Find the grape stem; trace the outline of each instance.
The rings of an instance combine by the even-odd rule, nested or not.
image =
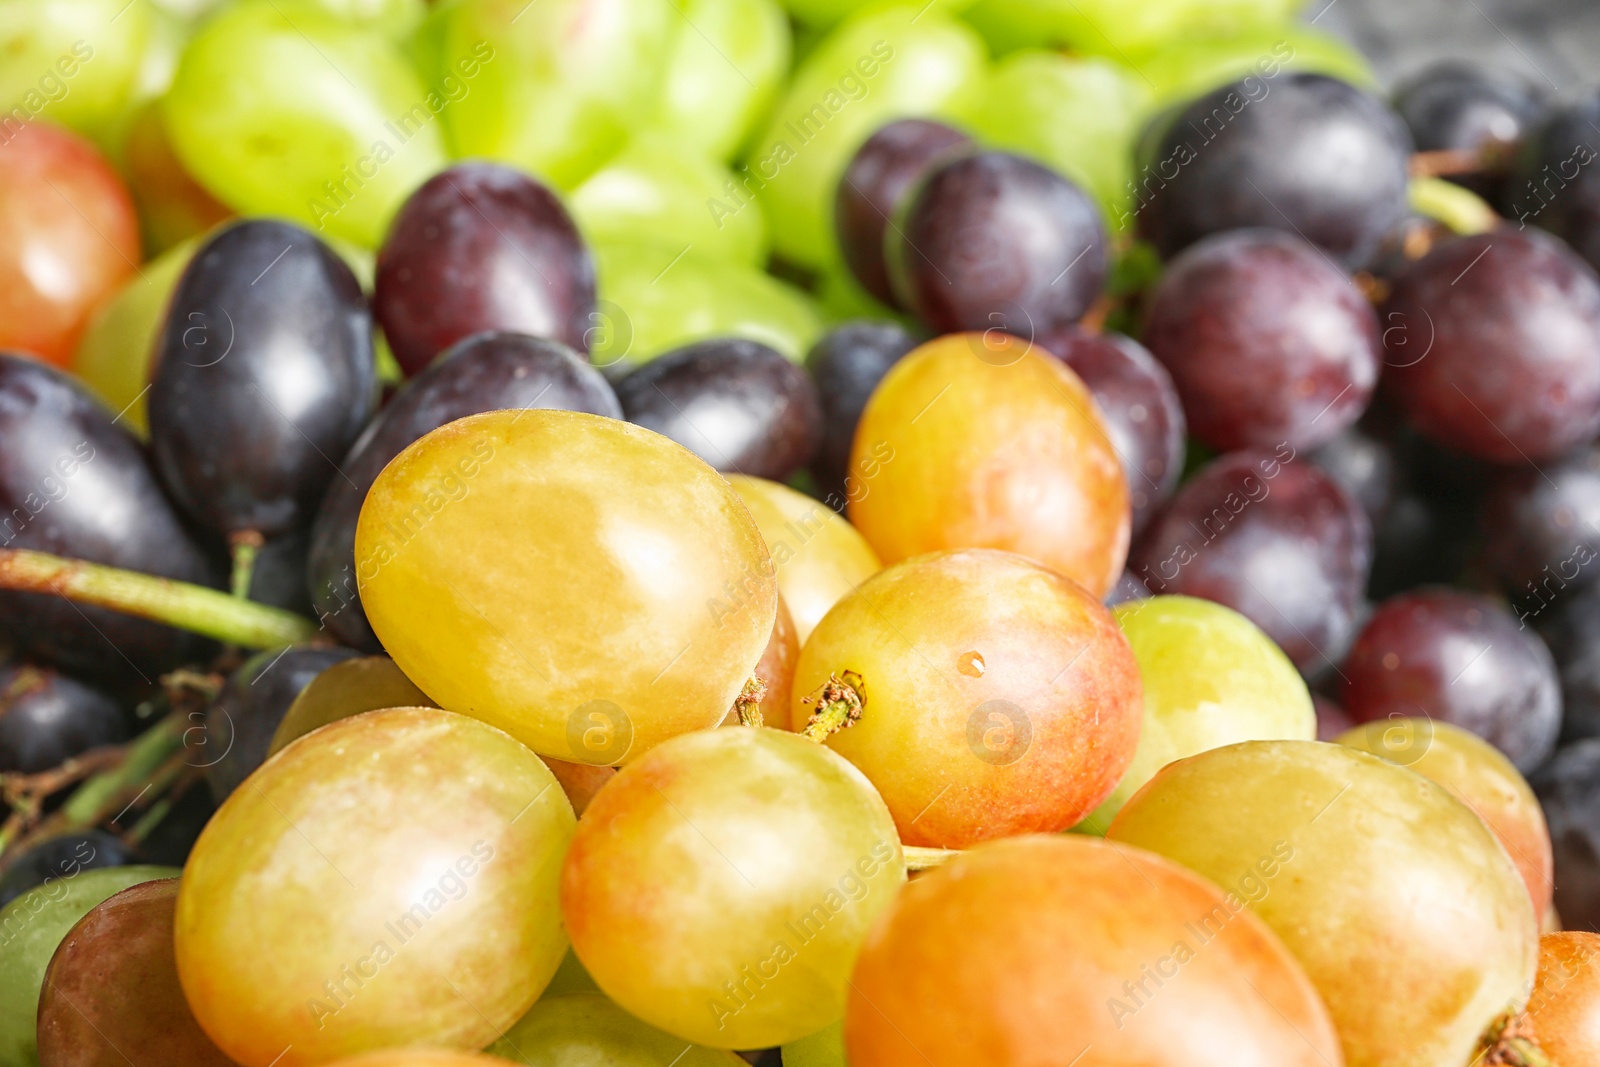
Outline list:
[[[1423,217],[1436,221],[1454,233],[1460,235],[1472,235],[1488,232],[1499,226],[1501,217],[1481,198],[1466,188],[1441,179],[1432,177],[1412,179],[1408,188],[1408,197],[1411,208]]]
[[[1537,1044],[1531,1024],[1526,1015],[1508,1012],[1499,1016],[1479,1042],[1483,1050],[1475,1063],[1481,1063],[1485,1067],[1555,1067],[1552,1060]]]
[[[231,597],[216,590],[189,583],[23,549],[0,549],[0,588],[51,595],[157,621],[227,643],[250,648],[263,648],[311,640],[318,632],[316,624],[292,612]]]
[[[765,725],[760,705],[767,694],[767,685],[761,678],[753,675],[744,685],[742,691],[735,699],[733,709],[741,725],[760,728]]]
[[[264,539],[261,533],[255,530],[242,530],[231,533],[228,539],[232,560],[230,590],[233,597],[242,600],[248,600],[254,570],[259,553],[264,544]]]
[[[802,701],[806,704],[816,704],[815,708],[801,734],[820,744],[835,733],[853,726],[861,717],[864,708],[863,681],[860,674],[847,670],[839,674],[831,674],[827,682]]]
[[[913,871],[924,871],[942,866],[960,854],[960,850],[912,846],[903,846],[903,852],[907,869]]]

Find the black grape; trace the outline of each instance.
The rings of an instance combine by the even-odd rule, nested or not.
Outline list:
[[[1503,213],[1522,228],[1532,224],[1558,235],[1593,266],[1600,270],[1600,128],[1600,92],[1554,113],[1528,136],[1506,180],[1501,202]]]
[[[1449,178],[1492,200],[1497,198],[1510,157],[1545,111],[1541,92],[1530,82],[1509,71],[1452,60],[1433,65],[1407,81],[1395,92],[1394,107],[1406,124],[1419,151],[1461,151],[1481,154],[1483,170]]]
[[[83,683],[49,669],[23,665],[0,668],[0,772],[42,772],[95,747],[115,744],[127,738],[129,723],[122,707],[111,697]]]
[[[1531,782],[1541,802],[1553,844],[1554,858],[1554,903],[1565,929],[1600,932],[1600,739],[1589,739],[1564,749],[1549,763],[1531,777]]]
[[[129,865],[138,861],[135,850],[113,835],[99,830],[89,830],[49,838],[38,843],[9,861],[4,876],[0,878],[0,907],[32,888],[57,879],[70,879],[85,870]]]
[[[807,354],[805,362],[817,389],[822,415],[822,437],[810,468],[823,494],[844,502],[845,480],[855,431],[869,396],[896,361],[917,345],[917,339],[896,322],[862,320],[843,323],[824,334]]]

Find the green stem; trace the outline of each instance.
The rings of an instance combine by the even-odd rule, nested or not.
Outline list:
[[[1422,216],[1435,220],[1456,234],[1469,235],[1487,232],[1497,227],[1501,220],[1491,207],[1481,198],[1469,190],[1440,178],[1416,178],[1410,182],[1408,194],[1411,208]]]
[[[0,588],[47,594],[146,618],[244,647],[263,648],[308,641],[318,633],[316,624],[292,612],[238,599],[202,586],[28,550],[0,548]]]
[[[265,540],[258,531],[246,530],[233,533],[229,539],[232,561],[230,588],[232,596],[241,600],[248,600],[255,564]]]
[[[960,854],[959,850],[911,846],[903,846],[902,850],[904,855],[907,869],[913,871],[922,871],[942,866]]]
[[[830,675],[829,680],[809,697],[805,698],[804,703],[815,703],[816,709],[809,718],[802,734],[815,742],[822,743],[835,733],[851,727],[862,715],[865,699],[862,693],[863,683],[860,675],[852,671],[845,671],[840,674]]]

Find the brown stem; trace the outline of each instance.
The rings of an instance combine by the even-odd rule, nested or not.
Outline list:
[[[803,735],[820,744],[837,732],[852,727],[861,717],[865,702],[863,679],[854,671],[847,670],[839,674],[834,674],[813,694],[803,699],[803,704],[816,704],[816,709],[808,719]]]
[[[1434,178],[1481,173],[1487,169],[1495,154],[1492,149],[1448,149],[1421,151],[1413,154],[1409,162],[1409,176],[1416,178]]]
[[[1497,1018],[1480,1041],[1481,1056],[1473,1062],[1487,1067],[1555,1067],[1553,1062],[1537,1043],[1530,1018],[1524,1014],[1507,1012]]]
[[[767,685],[759,676],[752,676],[745,684],[741,692],[735,699],[733,709],[741,726],[764,727],[764,720],[760,705],[767,694]]]

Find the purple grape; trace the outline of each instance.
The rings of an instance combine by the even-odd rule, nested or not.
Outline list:
[[[1244,614],[1276,641],[1302,672],[1313,677],[1335,665],[1355,631],[1371,556],[1371,530],[1364,510],[1338,483],[1310,462],[1286,447],[1278,452],[1246,451],[1223,456],[1198,471],[1159,512],[1136,545],[1128,567],[1155,595],[1180,594],[1216,601]]]
[[[1555,458],[1600,433],[1600,282],[1593,270],[1558,240],[1534,230],[1521,233],[1504,228],[1487,234],[1447,239],[1396,277],[1382,316],[1386,349],[1385,388],[1414,426],[1438,443],[1476,457],[1502,463],[1524,463]]]
[[[896,322],[863,320],[844,323],[825,333],[807,354],[805,362],[817,390],[822,417],[822,437],[810,469],[824,497],[845,501],[845,481],[855,431],[870,395],[895,362],[917,345],[916,339]]]
[[[408,375],[418,374],[437,354],[465,338],[486,331],[511,331],[556,340],[583,354],[588,350],[587,334],[595,311],[595,273],[592,258],[568,212],[554,192],[516,169],[495,163],[471,162],[448,168],[421,186],[401,208],[377,256],[374,310],[398,362]]]
[[[312,527],[307,573],[314,611],[323,624],[347,644],[375,652],[381,649],[359,602],[354,530],[367,492],[385,466],[411,443],[444,424],[479,412],[512,408],[557,408],[621,418],[621,409],[610,386],[598,371],[560,343],[512,333],[487,333],[471,337],[447,350],[431,366],[401,387],[358,438],[340,464],[344,475],[330,485]]]
[[[859,148],[840,181],[835,200],[835,229],[845,264],[868,292],[888,305],[896,305],[884,257],[885,235],[905,194],[937,160],[973,146],[968,135],[941,123],[924,119],[902,119],[882,127]]]
[[[1030,338],[1076,323],[1101,293],[1108,271],[1107,235],[1098,207],[1076,184],[1035,162],[1009,153],[990,151],[961,156],[935,167],[906,199],[899,216],[884,241],[892,284],[901,304],[937,333],[999,329]]]
[[[1482,527],[1486,533],[1486,558],[1508,596],[1529,607],[1545,604],[1568,589],[1593,585],[1600,576],[1600,447],[1591,445],[1541,469],[1524,467],[1510,469],[1498,475],[1482,506]]]
[[[816,388],[804,370],[772,348],[752,341],[728,338],[698,342],[659,356],[627,375],[617,385],[617,395],[627,420],[676,440],[718,470],[784,481],[810,461],[822,438],[822,414]]]
[[[1217,89],[1169,115],[1145,139],[1135,183],[1139,229],[1166,258],[1211,235],[1242,228],[1265,227],[1296,233],[1351,267],[1363,265],[1389,231],[1407,217],[1408,162],[1413,148],[1406,128],[1383,101],[1344,82],[1320,74],[1286,73],[1269,80],[1251,77]]]
[[[1169,266],[1151,298],[1143,340],[1172,374],[1195,437],[1220,451],[1288,444],[1295,449],[1312,448],[1332,439],[1362,414],[1377,382],[1380,362],[1380,341],[1376,314],[1361,292],[1322,252],[1295,236],[1268,230],[1249,230],[1210,237],[1181,254]]]
[[[1563,714],[1561,738],[1565,742],[1600,736],[1600,584],[1569,590],[1535,604],[1524,604],[1517,610],[1523,624],[1533,623],[1546,642],[1556,662],[1561,684]]]
[[[1402,469],[1393,447],[1378,434],[1358,423],[1314,451],[1309,458],[1342,485],[1364,508],[1376,531],[1401,489]]]
[[[1600,93],[1594,93],[1584,100],[1556,112],[1529,135],[1515,161],[1501,197],[1503,213],[1521,228],[1536,226],[1560,236],[1596,269],[1600,269],[1600,128]]]
[[[151,450],[157,471],[182,508],[210,529],[226,535],[249,530],[271,537],[307,524],[328,484],[339,476],[335,464],[370,416],[376,399],[371,317],[363,291],[346,263],[311,233],[288,223],[259,219],[232,224],[202,244],[177,283],[157,346],[148,400]]]
[[[1075,327],[1042,336],[1037,343],[1066,362],[1090,388],[1106,424],[1111,442],[1122,463],[1128,480],[1135,535],[1174,490],[1183,467],[1186,431],[1185,417],[1175,385],[1165,368],[1141,345],[1122,334],[1091,334]]]
[[[1370,722],[1396,716],[1438,718],[1473,732],[1497,746],[1524,773],[1541,764],[1554,750],[1562,718],[1560,687],[1554,660],[1543,642],[1514,616],[1487,597],[1452,589],[1429,588],[1403,594],[1383,602],[1364,625],[1341,669],[1343,706],[1357,722]]]
[[[1566,929],[1600,932],[1600,739],[1589,739],[1563,749],[1556,758],[1532,776],[1531,783],[1541,802],[1552,841],[1554,856],[1554,905]]]
[[[1461,151],[1498,154],[1499,158],[1489,158],[1484,171],[1449,178],[1493,200],[1498,195],[1510,154],[1524,139],[1545,110],[1542,96],[1533,84],[1508,70],[1489,69],[1473,64],[1449,61],[1428,68],[1396,90],[1394,107],[1408,127],[1419,151]]]
[[[119,743],[128,736],[129,719],[115,700],[91,687],[55,671],[24,665],[0,668],[0,772],[34,773],[47,770],[92,748]]]

